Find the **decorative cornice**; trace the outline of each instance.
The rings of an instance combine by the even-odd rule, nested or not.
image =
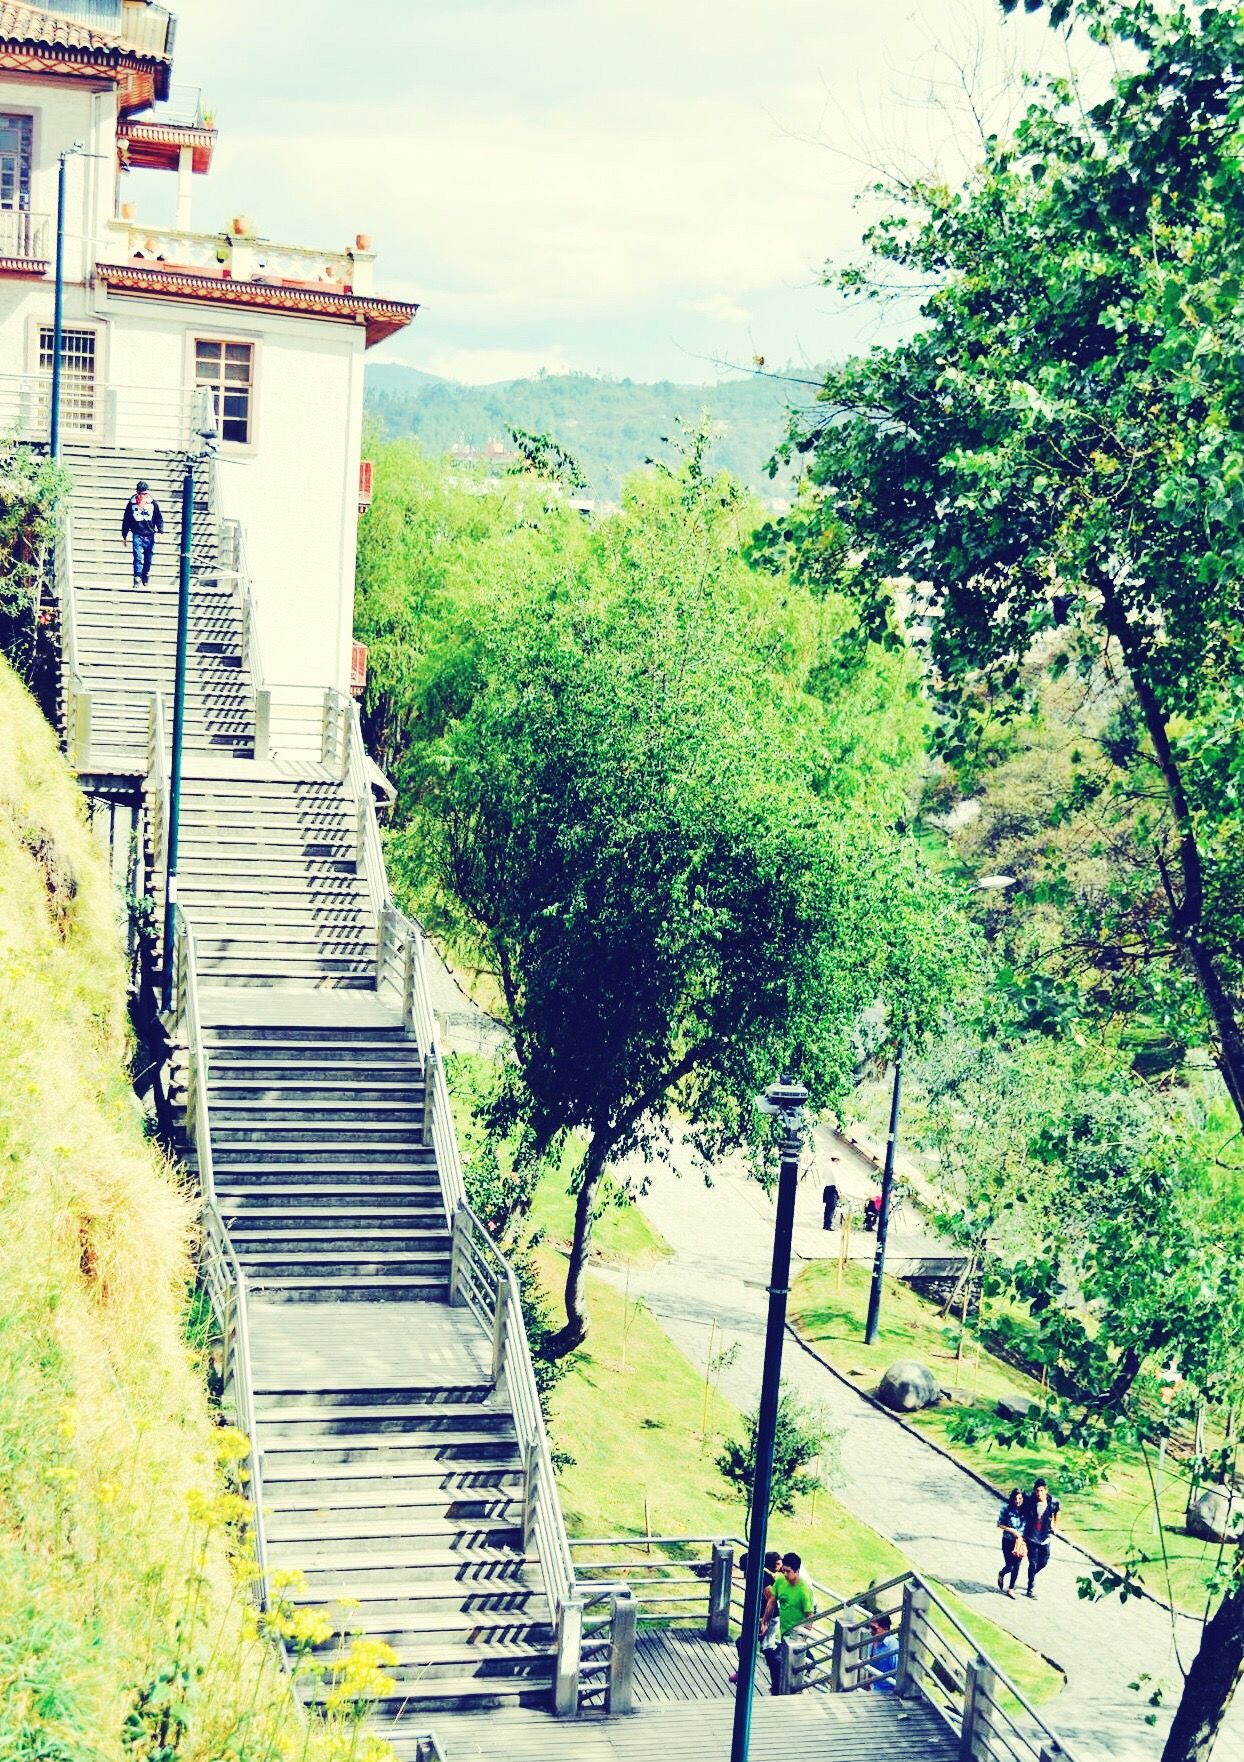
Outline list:
[[[140,296],[241,307],[365,325],[368,348],[411,323],[419,307],[415,304],[294,284],[236,280],[186,270],[101,262],[95,267],[98,278],[108,289]]]
[[[209,172],[217,136],[216,129],[200,126],[123,118],[118,126],[117,139],[124,163],[138,167],[176,164],[176,153],[185,146],[193,149],[193,170],[198,174]],[[172,149],[170,153],[162,154],[160,149]]]
[[[50,265],[48,260],[16,257],[0,254],[0,276],[19,276],[29,278],[40,278],[47,275]]]

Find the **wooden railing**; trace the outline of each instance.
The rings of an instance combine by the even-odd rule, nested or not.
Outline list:
[[[920,1696],[939,1714],[958,1739],[961,1762],[1077,1762],[1073,1755],[1009,1679],[979,1649],[975,1641],[942,1600],[917,1574],[909,1573],[870,1588],[858,1598],[831,1604],[791,1630],[784,1641],[783,1677],[792,1693],[818,1689],[848,1693],[889,1677],[899,1697]],[[880,1616],[888,1617],[898,1654],[885,1661],[871,1628]]]

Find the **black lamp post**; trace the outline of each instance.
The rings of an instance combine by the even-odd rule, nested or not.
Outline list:
[[[172,1005],[173,975],[174,912],[179,862],[179,838],[193,536],[194,472],[196,463],[211,456],[217,433],[214,407],[210,393],[199,393],[195,400],[195,430],[199,443],[198,450],[185,456],[181,495],[181,525],[176,652],[169,791],[169,820],[166,857],[165,908],[162,962],[162,1007],[167,1012]]]
[[[66,190],[66,165],[68,157],[85,153],[84,143],[77,142],[59,154],[55,265],[51,405],[50,418],[50,453],[53,461],[60,457],[60,413],[63,336],[64,254]]]
[[[803,1108],[808,1098],[807,1089],[785,1077],[758,1099],[758,1107],[781,1122],[780,1165],[764,1359],[757,1424],[745,1591],[730,1762],[748,1762],[761,1595],[777,1416],[800,1150],[803,1138]]]
[[[877,1239],[865,1334],[865,1345],[874,1345],[878,1335],[888,1232],[893,1191],[895,1158],[901,1089],[902,1049],[900,1044],[895,1059],[889,1127],[883,1171],[880,1214],[877,1223]]]

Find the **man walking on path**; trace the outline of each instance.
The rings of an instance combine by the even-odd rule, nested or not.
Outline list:
[[[1058,1501],[1050,1498],[1048,1486],[1044,1479],[1037,1479],[1025,1502],[1024,1513],[1024,1535],[1027,1553],[1027,1598],[1035,1598],[1035,1580],[1048,1563],[1052,1536],[1056,1531],[1060,1506]]]
[[[135,586],[148,585],[154,553],[156,534],[164,532],[164,523],[159,503],[152,497],[147,480],[138,480],[134,496],[127,503],[122,525],[122,538],[131,540],[133,563],[133,580]]]
[[[839,1201],[839,1190],[836,1184],[832,1181],[824,1187],[823,1194],[824,1221],[823,1226],[825,1231],[831,1231],[834,1226],[835,1217]]]

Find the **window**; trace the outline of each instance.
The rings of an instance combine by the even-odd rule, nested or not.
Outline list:
[[[221,439],[226,442],[249,444],[252,430],[253,344],[197,339],[195,344],[196,360],[196,385],[212,389],[216,419]]]
[[[31,177],[33,118],[29,115],[0,112],[0,210],[29,211]]]
[[[93,330],[64,328],[62,332],[60,419],[64,428],[81,432],[92,432],[95,427],[95,388],[96,336]],[[39,335],[39,374],[51,376],[54,358],[54,331],[52,326],[42,326]],[[47,395],[50,399],[50,386],[46,380]]]

